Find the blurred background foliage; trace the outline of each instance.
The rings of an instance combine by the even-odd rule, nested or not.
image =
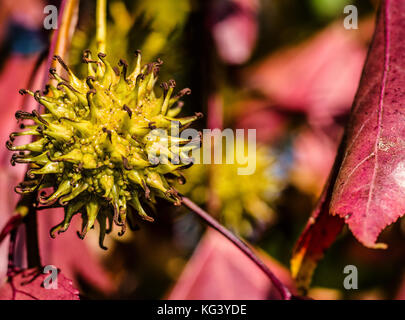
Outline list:
[[[178,88],[190,87],[193,95],[185,97],[184,115],[202,111],[206,116],[199,124],[199,129],[208,128],[257,129],[258,147],[257,170],[253,176],[236,176],[237,165],[196,165],[185,175],[188,182],[178,188],[215,215],[227,226],[288,268],[293,246],[305,224],[328,176],[357,85],[373,29],[373,18],[379,1],[313,0],[110,0],[108,7],[107,55],[114,66],[121,57],[133,65],[135,50],[140,49],[145,63],[161,58],[164,62],[160,75],[161,82],[174,78]],[[77,280],[84,298],[164,298],[171,291],[204,232],[204,225],[185,209],[158,203],[155,214],[155,224],[139,223],[139,231],[120,237],[113,235],[106,243],[110,250],[99,254],[96,239],[88,241],[116,286],[114,290],[105,291],[90,283],[87,278],[77,273]],[[362,247],[346,229],[317,268],[310,296],[317,298],[390,298],[399,297],[404,266],[403,242],[405,229],[403,223],[393,225],[384,232],[382,240],[391,245],[387,251],[375,251]],[[28,55],[45,50],[49,36],[38,21],[29,23],[18,10],[24,1],[7,1],[0,11],[0,64],[3,69],[13,54]],[[81,58],[83,50],[90,48],[95,53],[95,1],[81,1],[78,23],[67,59],[77,72],[82,72]],[[349,263],[359,268],[359,291],[342,291],[343,269]],[[346,4],[356,4],[359,14],[359,30],[344,30],[342,23],[344,18],[343,9]],[[58,1],[32,1],[42,10],[44,3],[58,4]],[[33,9],[24,13],[33,18]]]

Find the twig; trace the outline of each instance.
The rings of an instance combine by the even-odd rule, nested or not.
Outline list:
[[[38,234],[37,212],[35,207],[32,204],[36,201],[36,197],[37,193],[35,192],[29,196],[29,208],[28,206],[29,211],[25,218],[25,222],[26,226],[25,230],[27,262],[29,268],[41,267],[41,260],[39,247]]]
[[[7,276],[8,276],[12,273],[15,268],[15,249],[16,245],[17,229],[16,231],[15,229],[10,232],[9,246],[8,259]]]
[[[106,0],[97,0],[96,13],[96,36],[97,48],[97,52],[100,52],[105,53],[106,51]]]
[[[194,212],[201,218],[211,227],[219,232],[233,243],[250,259],[265,273],[279,292],[283,300],[289,300],[292,298],[292,294],[289,290],[273,273],[252,251],[244,242],[231,232],[223,226],[216,220],[192,201],[186,197],[182,197],[182,203],[187,207]]]

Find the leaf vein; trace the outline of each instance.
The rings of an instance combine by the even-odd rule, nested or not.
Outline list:
[[[389,7],[390,1],[387,0],[386,2],[384,14],[384,42],[385,46],[384,59],[383,80],[381,88],[379,100],[378,115],[378,130],[375,143],[374,149],[375,159],[372,178],[371,180],[365,214],[368,216],[370,206],[373,193],[375,186],[375,182],[378,169],[378,144],[381,136],[382,126],[382,121],[384,109],[384,98],[388,75],[390,58],[390,51],[389,53],[390,45],[390,38],[388,16],[389,11]]]

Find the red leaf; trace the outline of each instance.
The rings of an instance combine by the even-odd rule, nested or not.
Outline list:
[[[330,197],[327,196],[331,191],[331,185],[328,183],[305,229],[301,235],[294,248],[291,263],[291,272],[300,294],[305,295],[311,281],[313,273],[319,260],[323,257],[324,253],[332,244],[344,226],[344,221],[340,218],[329,214]]]
[[[293,275],[299,286],[306,287],[318,260],[322,257],[323,253],[333,242],[343,225],[343,219],[357,239],[365,246],[373,248],[385,248],[386,244],[376,244],[377,237],[383,229],[405,213],[405,154],[402,148],[405,137],[405,132],[403,128],[404,116],[401,110],[401,102],[405,95],[402,89],[405,85],[405,52],[404,48],[405,22],[405,0],[396,1],[384,0],[380,9],[374,37],[364,69],[358,92],[355,99],[348,127],[333,167],[331,177],[320,202],[298,242],[292,258],[292,267]]]
[[[211,299],[213,300],[242,299],[262,300],[267,299],[279,299],[279,293],[272,285],[270,281],[255,264],[228,240],[215,231],[209,230],[205,235],[191,258],[177,283],[169,295],[168,299],[191,300],[200,299],[204,300]],[[263,253],[258,255],[282,282],[291,288],[292,284],[288,271],[277,262]]]
[[[386,244],[376,244],[377,237],[386,226],[394,222],[405,213],[405,153],[404,149],[405,133],[404,127],[405,115],[403,108],[405,93],[405,0],[395,1],[387,0],[382,3],[374,37],[357,94],[354,103],[345,141],[344,157],[341,163],[339,174],[335,183],[331,201],[330,212],[344,218],[355,237],[365,246],[373,248],[385,248]]]
[[[40,270],[35,268],[33,269],[26,269],[18,271],[13,271],[13,274],[9,277],[7,282],[0,288],[0,300],[79,300],[79,292],[73,286],[72,281],[67,278],[60,272],[58,272],[57,279],[57,288],[54,289],[50,288],[46,289],[43,284],[46,278],[50,276],[50,274],[45,274]]]

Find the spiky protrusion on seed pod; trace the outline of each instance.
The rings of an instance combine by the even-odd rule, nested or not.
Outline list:
[[[175,118],[180,110],[182,103],[178,101],[184,94],[190,94],[189,89],[183,90],[173,97],[174,80],[162,84],[163,93],[159,98],[155,94],[154,89],[161,61],[141,66],[141,54],[137,52],[137,63],[133,72],[129,75],[126,61],[120,60],[118,69],[114,70],[105,59],[106,54],[98,53],[98,61],[92,58],[89,50],[84,52],[83,61],[88,66],[88,77],[84,80],[78,79],[59,56],[55,57],[68,74],[68,79],[61,78],[54,69],[50,70],[51,77],[57,80],[58,86],[47,85],[47,95],[22,89],[20,94],[30,94],[47,110],[43,113],[18,111],[15,116],[19,120],[30,120],[31,124],[22,124],[21,128],[27,130],[12,133],[6,145],[11,151],[18,151],[11,159],[12,164],[19,163],[29,163],[31,167],[27,174],[27,179],[16,187],[16,192],[24,194],[36,191],[39,195],[38,202],[44,206],[56,205],[65,207],[65,216],[63,221],[51,230],[51,236],[67,230],[73,215],[81,212],[83,223],[80,237],[83,238],[94,225],[96,218],[100,225],[100,246],[104,248],[103,243],[105,235],[112,227],[114,223],[122,228],[120,234],[125,233],[126,223],[134,227],[136,214],[147,221],[153,221],[140,203],[148,203],[153,206],[156,197],[164,198],[176,204],[180,204],[180,198],[172,186],[173,179],[182,177],[179,170],[191,164],[189,140],[170,135],[172,122],[178,124],[180,131],[201,116],[200,114],[184,118]],[[159,152],[168,159],[178,158],[187,159],[179,164],[152,162],[150,156],[160,145]],[[36,137],[30,144],[15,146],[13,142],[17,136],[30,135]],[[161,147],[161,136],[153,134],[153,129],[164,130],[167,149]],[[46,196],[45,188],[53,188],[54,192]]]

